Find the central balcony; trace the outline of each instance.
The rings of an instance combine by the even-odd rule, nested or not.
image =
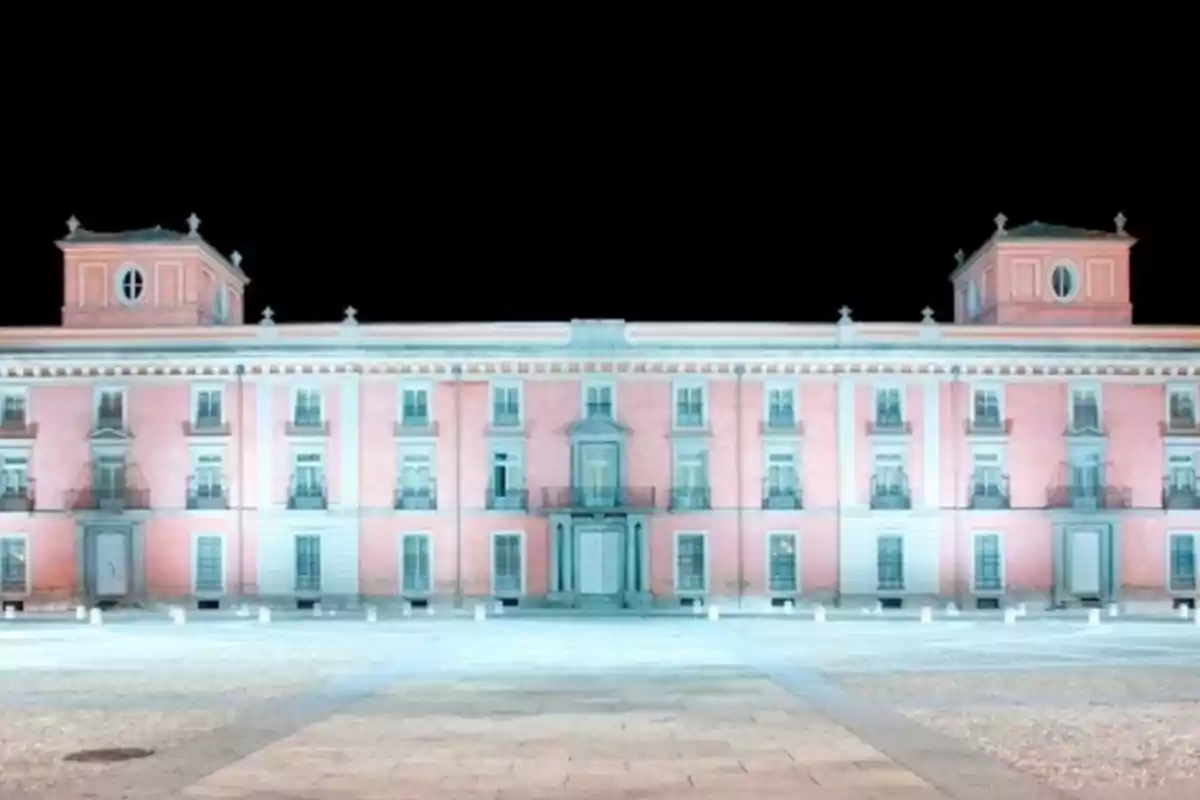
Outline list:
[[[120,512],[130,510],[148,510],[150,506],[150,490],[103,486],[71,491],[67,495],[65,505],[71,511],[93,511]]]
[[[435,482],[431,480],[424,485],[416,486],[398,486],[394,493],[394,509],[399,510],[437,510],[437,494]]]
[[[1054,509],[1082,511],[1114,510],[1129,509],[1132,505],[1132,493],[1129,487],[1123,487],[1108,485],[1088,485],[1066,484],[1049,487],[1047,494],[1047,508]]]
[[[27,513],[33,511],[35,507],[34,479],[29,479],[26,485],[0,487],[0,513],[6,512],[11,513]]]
[[[528,490],[507,488],[498,489],[489,485],[486,496],[486,508],[490,510],[523,511],[528,510]]]
[[[227,510],[230,506],[228,493],[223,479],[215,482],[198,480],[195,475],[189,476],[187,484],[186,505],[187,510]]]
[[[671,490],[671,498],[670,509],[676,511],[699,510],[706,510],[711,509],[711,495],[709,487],[676,487]]]
[[[987,480],[973,479],[969,490],[968,507],[973,510],[1001,510],[1011,508],[1010,480],[1008,475],[1000,475],[998,479]]]
[[[800,510],[803,506],[802,493],[797,483],[789,482],[785,484],[765,480],[763,486],[763,495],[762,508],[769,510]]]
[[[566,510],[583,512],[600,511],[631,511],[653,509],[656,504],[655,487],[615,487],[545,487],[542,492],[542,507],[549,510]]]
[[[874,510],[906,510],[911,509],[912,505],[911,491],[906,480],[897,481],[883,481],[877,476],[871,478],[870,497],[870,508]]]

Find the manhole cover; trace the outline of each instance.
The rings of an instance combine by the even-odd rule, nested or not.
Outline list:
[[[145,758],[153,755],[155,751],[151,749],[135,748],[105,748],[78,751],[66,755],[63,760],[71,762],[98,763],[111,763]]]

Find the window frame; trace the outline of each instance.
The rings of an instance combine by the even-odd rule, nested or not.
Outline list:
[[[588,396],[591,390],[608,389],[610,400],[610,412],[609,419],[615,421],[617,417],[617,401],[616,382],[610,379],[588,378],[581,383],[581,420],[591,419],[589,412],[590,405]]]
[[[672,429],[680,431],[695,431],[708,429],[710,421],[710,395],[708,381],[701,379],[682,379],[673,381],[671,385],[671,415]],[[681,425],[679,413],[679,393],[684,390],[690,390],[700,390],[701,413],[699,425]]]
[[[524,382],[520,380],[495,380],[488,383],[488,413],[489,425],[494,428],[498,428],[502,430],[518,430],[523,428],[525,424],[526,405],[524,387]],[[510,390],[515,388],[516,392],[518,408],[517,425],[497,425],[496,416],[496,393],[498,389]]]
[[[1183,394],[1190,397],[1193,411],[1192,428],[1200,423],[1200,406],[1198,402],[1200,393],[1196,384],[1180,383],[1170,383],[1165,386],[1164,401],[1164,418],[1166,422],[1168,431],[1172,430],[1171,401],[1173,395]],[[25,414],[28,416],[28,406]]]
[[[431,426],[435,422],[434,397],[434,383],[427,381],[407,381],[401,381],[398,387],[397,418],[402,427],[418,428]],[[415,420],[409,421],[405,397],[405,392],[424,392],[426,401],[426,418],[422,423]]]
[[[113,285],[115,294],[119,304],[128,307],[136,306],[143,303],[150,288],[146,270],[139,264],[128,262],[121,265],[116,272]],[[127,297],[124,289],[125,277],[135,274],[141,278],[141,290],[137,297],[133,298]]]
[[[899,400],[900,420],[901,425],[910,421],[907,405],[907,388],[903,383],[895,382],[878,382],[873,384],[871,397],[872,401],[870,420],[876,425],[880,426],[879,409],[879,395],[886,391],[897,391]]]
[[[302,423],[298,420],[299,400],[301,393],[314,394],[317,398],[318,417],[316,425],[324,425],[327,421],[325,395],[323,387],[312,384],[299,384],[292,387],[291,396],[291,404],[289,416],[290,422],[295,426],[307,426],[312,423]]]
[[[217,424],[222,425],[226,423],[226,392],[224,386],[216,384],[196,384],[191,387],[190,400],[191,410],[190,415],[192,424],[198,424],[200,417],[199,412],[201,395],[208,393],[215,393],[219,396],[220,414]]]
[[[104,385],[95,387],[93,394],[93,425],[97,426],[101,420],[100,415],[104,395],[121,395],[121,421],[122,429],[127,429],[129,420],[129,392],[127,387],[119,386]]]
[[[904,533],[890,532],[876,534],[876,556],[875,560],[876,574],[876,591],[882,593],[903,592],[907,590],[906,572],[907,562],[905,551],[905,538]],[[898,586],[884,586],[882,571],[882,555],[881,542],[886,539],[894,539],[899,541],[899,561],[900,573]]]
[[[398,584],[399,594],[403,597],[414,597],[423,598],[432,595],[435,589],[435,544],[433,532],[425,530],[414,530],[410,531],[402,531],[399,538],[398,557]],[[426,540],[428,584],[428,588],[423,590],[407,586],[407,575],[405,566],[406,550],[406,544],[409,539],[419,539],[420,537]]]
[[[1003,533],[999,531],[973,531],[972,536],[971,565],[971,590],[974,595],[987,596],[1004,595],[1007,584],[1005,545]],[[998,576],[999,587],[994,589],[980,588],[977,568],[979,556],[979,541],[985,537],[996,537],[997,542]]]
[[[1060,303],[1067,303],[1077,298],[1082,288],[1079,271],[1076,265],[1068,259],[1061,259],[1052,263],[1047,274],[1047,284],[1052,298]],[[1070,275],[1071,283],[1071,291],[1061,297],[1057,292],[1055,286],[1055,274],[1060,268],[1064,270]]]
[[[1200,531],[1176,530],[1170,530],[1167,534],[1165,561],[1165,574],[1164,579],[1167,593],[1173,595],[1194,596],[1200,589]],[[1178,539],[1192,539],[1193,569],[1193,587],[1176,588],[1173,579],[1174,575],[1173,540]]]
[[[3,590],[2,582],[0,582],[0,595],[7,597],[28,597],[32,595],[33,591],[32,581],[33,573],[30,535],[24,532],[5,532],[0,535],[0,542],[7,541],[18,541],[22,543],[24,555],[24,562],[23,591],[13,591]],[[2,578],[2,572],[4,565],[0,562],[0,578]]]
[[[802,593],[801,537],[798,531],[778,529],[766,531],[765,548],[765,561],[766,587],[768,594],[777,595],[796,595]],[[773,540],[782,537],[791,537],[793,545],[793,589],[776,589],[772,584],[774,576],[773,568],[772,545]]]
[[[799,386],[797,382],[781,380],[772,380],[764,382],[763,395],[763,418],[768,428],[772,428],[771,406],[771,392],[788,391],[791,395],[791,403],[792,417],[789,426],[796,426],[799,422],[800,413],[799,408]]]
[[[528,551],[525,530],[498,530],[490,532],[489,543],[489,584],[491,596],[501,598],[510,597],[523,597],[527,591]],[[516,537],[518,541],[520,562],[519,575],[520,584],[517,591],[509,590],[499,591],[497,586],[496,555],[497,540],[503,537]]]
[[[1068,384],[1067,394],[1068,418],[1071,431],[1083,430],[1078,426],[1076,418],[1076,406],[1075,399],[1077,393],[1091,393],[1095,398],[1097,427],[1103,431],[1104,412],[1102,387],[1097,382],[1073,382]]]

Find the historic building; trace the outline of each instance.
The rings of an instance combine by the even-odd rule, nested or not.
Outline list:
[[[524,605],[676,605],[698,601],[766,608],[789,600],[864,603],[956,602],[970,608],[1014,601],[1194,603],[1200,514],[1197,485],[1200,328],[1133,326],[1129,290],[1130,237],[1120,216],[1112,233],[1034,223],[1010,228],[1001,215],[993,236],[953,271],[954,322],[858,323],[847,308],[833,324],[623,323],[360,324],[351,308],[340,324],[276,324],[268,308],[257,323],[244,323],[242,259],[219,253],[202,238],[194,214],[187,233],[161,229],[95,234],[72,219],[61,246],[65,287],[61,327],[0,329],[0,590],[6,603],[185,601],[211,606],[244,598],[289,604],[400,600],[441,605],[484,598]]]

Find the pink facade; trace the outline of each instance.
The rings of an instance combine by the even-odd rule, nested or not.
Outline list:
[[[61,328],[0,330],[0,587],[5,602],[32,607],[66,602],[347,602],[364,599],[449,604],[485,598],[527,605],[675,606],[697,600],[754,607],[796,602],[955,602],[966,607],[1017,601],[1154,603],[1195,602],[1200,519],[1197,485],[1200,329],[1132,326],[1128,234],[1081,231],[1036,223],[1014,228],[998,217],[996,234],[954,272],[955,322],[857,323],[846,308],[834,324],[571,322],[419,325],[359,324],[353,312],[336,324],[244,324],[241,258],[223,256],[201,239],[194,216],[185,234],[160,229],[97,235],[72,222],[63,241],[65,293]]]

